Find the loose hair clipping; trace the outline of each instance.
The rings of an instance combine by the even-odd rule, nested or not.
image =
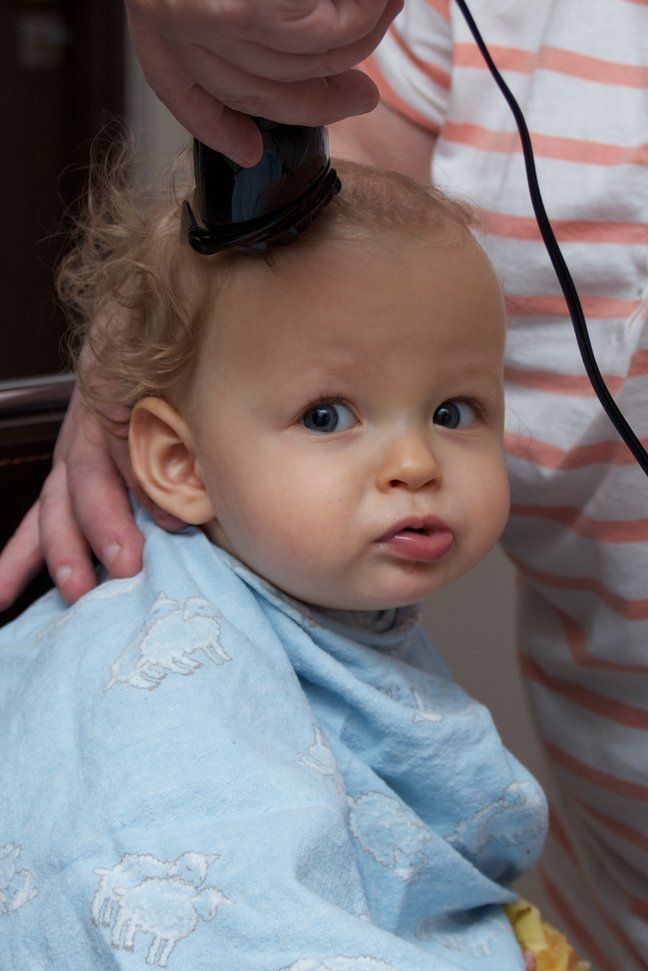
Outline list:
[[[292,126],[255,118],[263,139],[263,156],[254,167],[244,168],[195,139],[193,145],[195,188],[193,199],[198,219],[188,199],[182,204],[181,237],[197,252],[204,255],[231,249],[265,252],[270,245],[284,245],[295,241],[341,188],[341,183],[330,162],[326,130],[322,127]]]

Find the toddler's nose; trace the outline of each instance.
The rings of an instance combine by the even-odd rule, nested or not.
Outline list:
[[[398,438],[384,454],[378,477],[378,487],[382,492],[395,488],[404,488],[412,490],[418,490],[429,485],[438,488],[442,481],[442,473],[440,465],[429,442],[422,435],[407,434]]]

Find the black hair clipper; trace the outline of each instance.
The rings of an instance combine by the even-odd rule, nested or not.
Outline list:
[[[189,202],[183,202],[182,235],[196,252],[206,255],[234,248],[265,252],[270,244],[280,245],[292,242],[307,229],[310,223],[341,188],[341,183],[330,163],[327,134],[325,128],[287,125],[255,118],[262,135],[264,148],[261,160],[253,167],[245,168],[194,139],[195,206],[198,212],[199,223]]]

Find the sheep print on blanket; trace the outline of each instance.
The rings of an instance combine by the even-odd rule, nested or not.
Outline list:
[[[276,590],[193,528],[167,535],[138,509],[138,522],[146,537],[144,570],[134,578],[104,582],[68,609],[53,590],[0,632],[0,962],[3,971],[91,971],[153,967],[192,971],[522,971],[523,961],[500,905],[516,898],[510,882],[536,860],[545,836],[546,805],[537,783],[501,744],[488,712],[459,689],[421,630],[415,606],[377,613],[345,613],[307,607]]]

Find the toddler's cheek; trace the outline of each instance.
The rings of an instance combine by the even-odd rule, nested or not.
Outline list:
[[[499,462],[493,462],[490,467],[484,469],[481,481],[481,488],[471,494],[475,505],[472,518],[481,551],[480,559],[498,540],[506,525],[509,516],[510,506],[510,492],[508,478],[503,464]]]

